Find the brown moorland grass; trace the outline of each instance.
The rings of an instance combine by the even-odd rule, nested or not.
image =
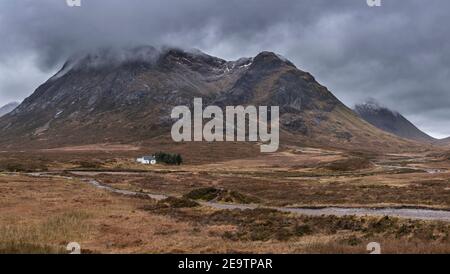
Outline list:
[[[450,173],[429,174],[425,173],[409,173],[393,174],[387,173],[347,174],[339,176],[333,173],[322,173],[318,171],[310,170],[301,175],[296,171],[274,172],[279,174],[271,174],[252,172],[245,172],[235,173],[228,171],[205,170],[200,172],[184,167],[184,171],[168,173],[153,172],[142,174],[129,174],[122,176],[114,174],[99,174],[94,177],[104,183],[145,192],[180,196],[199,189],[223,189],[236,192],[249,197],[255,197],[263,204],[279,206],[332,206],[336,205],[353,207],[360,206],[366,206],[375,207],[380,205],[389,206],[397,206],[450,208]],[[314,177],[315,174],[320,174],[320,177]]]
[[[0,174],[0,253],[66,253],[65,248],[68,242],[80,242],[84,252],[109,253],[329,253],[366,253],[365,246],[370,241],[380,241],[385,253],[449,253],[448,224],[397,219],[342,217],[298,217],[283,213],[263,210],[241,211],[212,210],[185,199],[173,198],[160,202],[147,199],[119,196],[83,183],[79,178],[94,177],[103,183],[119,188],[181,197],[191,192],[192,199],[207,200],[212,197],[194,190],[214,189],[212,200],[239,203],[255,198],[263,205],[325,206],[329,205],[352,206],[420,206],[442,208],[450,208],[450,162],[438,155],[365,155],[330,150],[310,149],[286,151],[262,157],[251,157],[250,148],[243,159],[235,159],[231,152],[223,159],[213,159],[212,154],[203,159],[188,160],[186,164],[179,167],[163,166],[140,166],[133,162],[135,155],[146,151],[73,151],[69,152],[51,151],[27,154],[18,152],[1,154],[0,169],[8,172]],[[28,176],[24,172],[47,170],[75,179]],[[442,172],[430,173],[414,170],[418,167],[443,170]],[[75,169],[88,170],[86,174],[77,176],[69,171]],[[353,162],[362,157],[370,162],[370,166]],[[386,168],[389,165],[404,166],[403,170]],[[102,171],[126,171],[121,173],[98,174]],[[21,164],[10,169],[7,164]],[[125,172],[133,169],[141,173]]]
[[[189,207],[184,203],[163,202],[164,206],[157,206],[158,202],[147,199],[123,197],[99,190],[75,180],[68,180],[60,178],[39,178],[20,175],[15,176],[2,174],[0,178],[1,211],[0,222],[0,245],[3,253],[63,253],[68,242],[75,241],[80,243],[84,252],[107,253],[286,253],[325,252],[348,252],[365,253],[365,245],[370,241],[381,238],[391,238],[395,241],[399,233],[398,246],[388,250],[433,253],[447,250],[448,242],[445,233],[449,228],[438,222],[425,222],[372,218],[363,219],[354,217],[294,217],[284,213],[263,210],[245,211],[229,211],[213,210],[202,207]],[[345,241],[353,236],[357,240]]]
[[[332,235],[350,233],[352,241],[345,239],[341,243],[353,245],[362,243],[372,238],[389,238],[406,240],[411,239],[441,243],[450,244],[450,224],[443,222],[428,222],[413,220],[405,220],[389,217],[367,217],[345,216],[341,217],[331,216],[295,216],[271,209],[260,208],[251,210],[216,210],[210,213],[206,213],[200,209],[182,210],[177,207],[157,207],[151,205],[143,208],[150,212],[171,216],[178,220],[195,222],[201,225],[231,225],[235,227],[234,232],[227,231],[220,236],[236,241],[267,241],[272,240],[287,241],[307,235]]]
[[[82,162],[78,159],[71,161],[73,168],[93,172],[86,175],[95,177],[106,184],[112,184],[116,187],[146,192],[180,196],[194,190],[213,188],[239,193],[248,197],[253,197],[268,205],[313,206],[395,206],[450,208],[450,162],[439,155],[426,154],[402,154],[380,155],[317,149],[292,149],[263,157],[239,159],[202,164],[188,164],[178,167],[161,165],[153,166],[144,166],[134,163],[132,159],[114,158],[110,160],[103,159],[103,164],[96,169],[99,157],[93,158],[88,162]],[[124,173],[98,174],[94,172],[103,170]],[[439,172],[427,172],[426,169]]]

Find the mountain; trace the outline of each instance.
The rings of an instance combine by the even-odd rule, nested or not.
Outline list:
[[[0,107],[0,117],[1,117],[9,113],[15,109],[19,104],[20,103],[14,102],[6,104],[2,107]]]
[[[450,147],[450,137],[442,139],[441,139],[436,142],[438,145]]]
[[[59,72],[42,85],[11,114],[0,119],[0,147],[55,147],[68,145],[110,143],[144,143],[148,140],[170,143],[170,129],[173,122],[170,118],[172,107],[180,105],[192,106],[194,97],[202,97],[204,105],[264,105],[280,107],[281,145],[311,145],[357,149],[374,149],[381,146],[387,150],[409,149],[415,144],[383,132],[360,119],[354,112],[339,101],[328,89],[317,82],[312,75],[299,69],[292,63],[281,56],[271,52],[263,52],[252,58],[244,58],[234,61],[228,61],[208,55],[197,50],[185,50],[170,48],[158,49],[148,46],[124,50],[101,50],[91,53],[80,54],[69,59]]]
[[[437,140],[423,132],[419,129],[402,115],[385,107],[380,106],[376,101],[370,101],[363,104],[356,105],[354,109],[357,114],[363,119],[376,127],[380,129],[398,136],[404,138],[417,141],[424,142],[433,142]]]

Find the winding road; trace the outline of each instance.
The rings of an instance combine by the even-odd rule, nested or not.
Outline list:
[[[202,205],[216,209],[238,209],[243,210],[260,208],[260,207],[278,210],[278,211],[301,215],[318,216],[325,215],[344,216],[348,215],[361,216],[386,216],[410,219],[439,221],[450,222],[450,211],[448,210],[429,209],[417,208],[395,208],[391,207],[381,208],[368,208],[332,207],[310,208],[278,207],[263,206],[255,204],[230,204],[214,202],[198,202]],[[144,195],[148,197],[159,201],[168,198],[168,196],[161,194],[153,194],[117,189],[107,185],[102,184],[94,179],[88,178],[84,178],[80,180],[97,188],[105,190],[110,192],[128,196],[140,196]],[[43,176],[63,178],[74,180],[75,178],[67,176],[63,176],[53,175],[49,173],[29,173],[28,175],[32,176],[45,177]],[[73,172],[74,175],[83,176],[93,176],[98,173],[104,173],[102,172],[98,172],[94,174],[93,172]]]
[[[363,216],[387,216],[411,219],[428,220],[433,220],[450,222],[450,211],[443,210],[412,208],[352,208],[336,207],[314,208],[301,208],[279,207],[263,207],[277,210],[282,212],[286,212],[301,215],[318,216],[325,215],[344,216],[348,215]],[[115,193],[123,195],[132,196],[145,195],[156,200],[162,200],[168,198],[168,196],[159,194],[151,194],[118,189],[104,185],[93,179],[84,179],[82,180],[97,188],[106,190]],[[241,209],[239,210],[254,209],[260,207],[259,205],[251,204],[229,204],[213,202],[200,202],[201,205],[217,209]]]

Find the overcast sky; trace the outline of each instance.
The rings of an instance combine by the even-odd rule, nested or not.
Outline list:
[[[81,50],[88,50],[106,46],[125,46],[147,44],[156,46],[167,45],[200,49],[210,54],[227,59],[235,59],[246,56],[253,56],[264,50],[274,51],[288,58],[301,69],[311,72],[321,84],[326,86],[347,105],[351,106],[370,97],[403,114],[426,132],[436,137],[450,136],[450,22],[450,0],[382,0],[382,7],[369,7],[364,0],[129,0],[81,0],[82,7],[68,7],[65,0],[0,0],[0,105],[27,97],[42,83],[58,70],[67,57]]]

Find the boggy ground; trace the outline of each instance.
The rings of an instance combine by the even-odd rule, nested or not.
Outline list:
[[[257,203],[263,205],[315,207],[337,205],[347,207],[363,207],[402,206],[450,209],[449,154],[435,152],[415,154],[382,155],[307,148],[303,149],[294,148],[275,154],[252,157],[206,160],[196,158],[179,167],[162,165],[152,166],[141,166],[134,163],[133,158],[145,152],[125,149],[89,151],[77,150],[1,153],[0,164],[0,226],[0,253],[68,253],[65,249],[68,242],[79,242],[84,252],[107,253],[219,253],[365,253],[367,242],[380,241],[384,253],[450,253],[449,223],[376,217],[299,216],[263,208],[251,210],[219,210],[199,205],[195,200],[211,198],[219,202],[236,203]],[[120,196],[82,182],[82,178],[94,178],[104,184],[118,188],[178,197],[159,202],[148,198]],[[29,172],[51,172],[51,176],[37,177]]]

